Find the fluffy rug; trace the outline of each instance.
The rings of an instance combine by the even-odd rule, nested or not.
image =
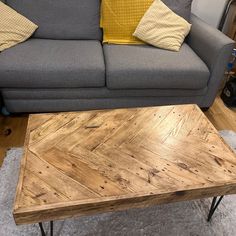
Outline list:
[[[206,219],[209,209],[211,203],[211,199],[206,199],[195,201],[185,202],[158,206],[145,209],[137,209],[114,213],[110,213],[102,214],[90,217],[85,217],[69,219],[64,221],[56,221],[54,227],[54,235],[59,236],[73,235],[84,236],[94,235],[99,236],[121,235],[136,236],[141,235],[154,236],[232,236],[236,235],[236,196],[226,196],[223,200],[216,212],[211,223],[207,223]],[[40,235],[40,233],[38,225],[16,226],[12,216],[12,209],[16,185],[18,176],[20,160],[22,155],[22,148],[12,149],[8,152],[3,165],[0,170],[0,236],[17,236]],[[229,131],[222,131],[221,134],[233,149],[236,150],[236,133]],[[47,223],[44,228],[47,229]]]

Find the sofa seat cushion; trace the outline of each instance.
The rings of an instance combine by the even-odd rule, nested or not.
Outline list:
[[[108,88],[113,89],[145,89],[149,88],[168,89],[201,89],[206,87],[210,76],[210,72],[205,64],[194,52],[188,45],[184,43],[179,52],[174,52],[161,49],[146,45],[116,45],[104,44],[104,51],[106,67],[106,80]]]
[[[98,41],[92,40],[88,41],[82,40],[78,41],[64,40],[30,39],[30,40],[5,51],[0,54],[0,69],[1,87],[13,87],[32,88],[36,87],[45,88],[52,88],[61,87],[66,88],[75,87],[79,88],[96,87],[105,87],[105,69],[103,53],[101,43]]]

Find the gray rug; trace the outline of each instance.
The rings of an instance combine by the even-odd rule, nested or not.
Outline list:
[[[90,217],[85,217],[69,219],[64,221],[59,221],[55,222],[55,236],[62,236],[73,235],[84,236],[94,235],[99,236],[121,235],[136,236],[142,235],[153,236],[236,236],[236,196],[226,196],[217,210],[211,223],[206,223],[206,219],[212,199],[206,199],[195,201],[163,205],[144,209],[139,209],[131,210],[115,213],[102,214]],[[22,148],[12,149],[8,152],[3,165],[0,170],[0,236],[9,236],[40,235],[38,225],[16,226],[12,216],[12,208],[19,169],[19,165],[22,154]],[[223,130],[222,134],[229,144],[236,150],[236,133]],[[47,225],[44,226],[47,230]]]

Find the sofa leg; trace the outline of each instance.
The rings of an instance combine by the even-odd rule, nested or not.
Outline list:
[[[204,112],[205,112],[209,110],[211,108],[209,107],[204,107],[200,109]]]
[[[7,116],[9,116],[11,114],[7,109],[6,107],[2,107],[1,111],[2,115]]]

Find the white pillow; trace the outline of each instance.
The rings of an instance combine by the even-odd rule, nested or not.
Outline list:
[[[185,38],[189,33],[192,25],[188,23],[185,19],[181,17],[176,14],[171,10],[160,0],[154,0],[153,4],[149,8],[139,23],[133,35],[143,41],[156,47],[157,47],[174,51],[179,51],[181,46],[184,42]]]

